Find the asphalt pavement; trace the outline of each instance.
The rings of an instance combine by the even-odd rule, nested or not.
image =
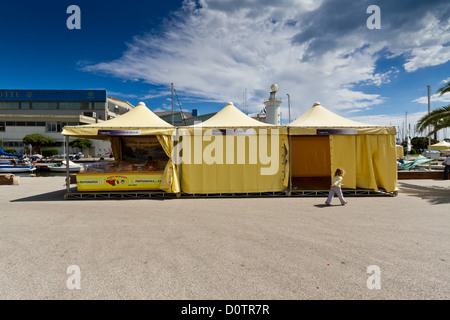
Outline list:
[[[181,199],[101,200],[64,200],[64,177],[21,177],[19,185],[0,186],[0,299],[225,299],[298,300],[321,299],[381,300],[402,299],[450,299],[450,180],[399,180],[399,196],[347,197],[348,205],[342,207],[336,197],[331,206],[324,206],[325,197]]]

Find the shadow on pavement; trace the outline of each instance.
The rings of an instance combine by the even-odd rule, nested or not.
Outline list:
[[[399,192],[406,194],[426,200],[431,204],[437,205],[442,204],[450,204],[450,189],[436,186],[429,186],[425,187],[413,184],[402,182],[398,183],[399,188]]]
[[[99,201],[110,200],[150,200],[154,201],[156,200],[163,201],[166,199],[162,198],[152,197],[146,198],[124,197],[123,198],[113,197],[109,198],[101,197],[94,198],[72,199],[68,199],[70,200],[65,199],[66,189],[62,189],[60,190],[54,191],[35,195],[17,199],[11,200],[9,202],[17,202],[50,201],[84,201],[95,200]],[[71,192],[75,192],[75,189],[72,189]]]
[[[12,200],[9,202],[18,202],[39,201],[65,201],[64,196],[66,192],[66,189],[62,189],[60,190],[54,191],[46,193],[38,194],[31,196]]]

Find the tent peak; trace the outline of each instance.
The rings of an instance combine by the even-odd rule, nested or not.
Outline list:
[[[141,101],[141,102],[138,103],[138,107],[140,105],[146,106],[146,104],[145,103]]]
[[[234,105],[233,102],[228,102],[227,101],[226,106],[231,105],[235,106]]]
[[[313,107],[318,106],[316,105],[321,105],[321,103],[319,102],[314,102]]]

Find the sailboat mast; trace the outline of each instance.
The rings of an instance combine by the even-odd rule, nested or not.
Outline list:
[[[428,114],[430,114],[430,85],[427,85],[428,91]],[[431,140],[430,134],[428,137],[428,149],[430,152]],[[428,133],[429,135],[430,133],[430,125],[428,128]]]
[[[174,116],[173,101],[173,92],[174,86],[172,82],[171,85],[171,107],[172,111],[171,120],[171,124],[174,125]]]

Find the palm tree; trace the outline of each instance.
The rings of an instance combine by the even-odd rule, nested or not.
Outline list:
[[[448,82],[442,87],[436,91],[440,93],[440,97],[441,96],[446,93],[449,92],[450,92],[450,81]]]
[[[432,111],[428,114],[420,119],[417,124],[418,130],[420,132],[426,131],[427,127],[431,126],[434,128],[428,134],[428,136],[435,134],[440,130],[444,128],[450,127],[450,105],[448,105],[443,107],[436,109]]]
[[[417,124],[418,131],[421,132],[425,131],[430,125],[433,129],[428,133],[428,137],[434,134],[436,136],[437,132],[442,129],[450,127],[450,105],[448,105],[434,110],[420,119]],[[442,87],[437,90],[440,96],[450,91],[450,80]]]

